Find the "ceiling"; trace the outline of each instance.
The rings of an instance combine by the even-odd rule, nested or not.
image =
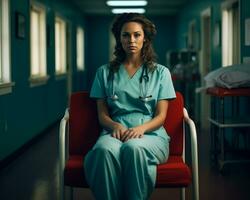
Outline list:
[[[183,5],[185,5],[189,0],[147,0],[148,2],[147,6],[145,6],[146,12],[146,14],[151,15],[174,15],[180,11]],[[106,5],[106,0],[69,0],[70,2],[75,4],[84,14],[89,15],[111,15],[111,9],[110,7]]]

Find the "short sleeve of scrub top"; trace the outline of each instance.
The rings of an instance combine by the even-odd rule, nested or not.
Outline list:
[[[104,84],[105,78],[106,72],[105,74],[104,66],[103,66],[99,68],[98,67],[94,80],[94,82],[93,82],[90,94],[90,97],[97,98],[105,98],[106,96],[105,92],[105,88]]]
[[[160,76],[159,81],[160,83],[158,96],[158,100],[165,99],[171,99],[176,98],[175,92],[172,81],[170,72],[169,72],[168,68],[162,66],[157,70],[160,70],[159,75]]]

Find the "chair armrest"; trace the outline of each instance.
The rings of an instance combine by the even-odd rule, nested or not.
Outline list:
[[[184,116],[184,120],[187,124],[189,126],[191,141],[191,147],[192,165],[192,169],[193,179],[195,198],[197,200],[199,199],[199,188],[198,163],[198,151],[197,140],[197,136],[195,124],[191,118],[190,118],[186,109],[184,107],[183,112]]]
[[[69,109],[67,108],[63,117],[60,122],[59,139],[59,182],[61,189],[60,187],[61,198],[59,199],[63,199],[63,195],[64,179],[64,172],[65,162],[66,146],[66,142],[65,144],[66,138],[66,131],[67,125],[69,118]]]
[[[66,148],[65,150],[66,146],[65,142],[66,140],[66,129],[69,118],[69,116],[68,107],[65,111],[65,113],[62,119],[61,120],[60,124],[59,141],[59,154],[60,162],[60,166],[64,167],[65,165],[65,154]]]

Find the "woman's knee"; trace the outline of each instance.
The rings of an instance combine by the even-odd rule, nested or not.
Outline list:
[[[95,151],[104,153],[108,153],[110,152],[115,153],[120,151],[121,143],[120,141],[115,141],[118,139],[113,138],[110,136],[101,136],[100,138],[94,146],[93,149]]]
[[[131,139],[126,142],[124,143],[123,144],[121,148],[121,153],[126,155],[129,154],[133,154],[133,155],[144,151],[144,148],[142,144],[141,146],[141,142],[140,139]]]

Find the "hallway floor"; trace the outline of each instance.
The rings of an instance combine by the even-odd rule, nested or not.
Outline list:
[[[56,125],[47,132],[38,143],[36,143],[24,153],[6,167],[0,171],[0,200],[59,200],[58,157],[58,125]],[[250,171],[249,165],[236,165],[230,167],[230,173],[223,176],[215,169],[211,167],[209,156],[209,135],[198,131],[199,145],[199,158],[200,200],[250,200]],[[170,200],[179,199],[180,194],[178,189],[156,189],[153,193],[150,199],[151,200],[172,199]],[[93,197],[89,189],[84,189],[76,188],[74,191],[74,200],[93,200]],[[188,188],[186,195],[187,200],[191,200],[191,192],[192,188]],[[66,194],[66,200],[69,199],[69,192],[67,189]]]

